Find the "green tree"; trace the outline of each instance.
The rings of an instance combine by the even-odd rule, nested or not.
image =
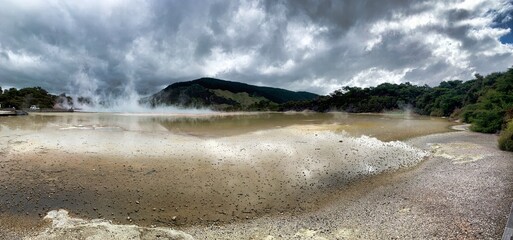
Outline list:
[[[54,104],[57,97],[50,94],[45,90],[40,87],[34,87],[32,88],[24,88],[19,90],[15,88],[11,88],[4,91],[2,95],[0,95],[0,104],[2,104],[2,107],[14,107],[18,109],[27,108],[32,105],[36,105],[42,108],[53,108]]]

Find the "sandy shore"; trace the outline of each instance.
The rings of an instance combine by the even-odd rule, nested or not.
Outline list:
[[[365,239],[388,238],[411,239],[496,239],[501,236],[513,195],[513,154],[496,150],[496,136],[465,132],[438,134],[413,139],[408,142],[414,149],[399,143],[386,143],[366,138],[357,138],[319,131],[291,129],[280,130],[280,141],[272,141],[274,135],[261,132],[222,140],[191,141],[187,136],[174,136],[170,141],[181,146],[171,153],[156,149],[150,154],[142,150],[151,149],[162,137],[135,138],[146,144],[121,142],[131,149],[130,153],[117,152],[110,146],[109,162],[97,154],[103,150],[102,134],[71,142],[49,141],[63,139],[50,134],[22,136],[12,139],[9,149],[0,149],[4,160],[0,162],[0,189],[2,193],[0,220],[0,238],[11,239],[17,236],[34,236],[46,230],[38,239],[49,237],[47,227],[41,219],[51,210],[68,209],[72,215],[88,219],[101,218],[124,224],[134,224],[150,228],[137,228],[136,232],[148,232],[152,225],[180,230],[197,239]],[[416,167],[393,173],[386,173],[348,184],[371,171],[380,172],[415,164],[423,158],[426,152],[430,153],[428,158]],[[181,155],[187,162],[175,161],[174,166],[161,159],[162,154]],[[206,147],[217,150],[206,155],[208,160],[190,153]],[[68,226],[82,229],[97,226],[81,219]],[[93,139],[97,147],[89,146],[86,153],[79,146]],[[268,159],[299,159],[282,165]],[[135,139],[125,133],[113,134],[109,133],[109,137]],[[246,159],[245,167],[235,166],[234,159]],[[143,156],[148,160],[137,163],[130,162],[130,157],[139,158]],[[58,229],[50,228],[57,240],[62,236]],[[30,155],[32,143],[39,147],[37,154]],[[356,160],[342,163],[335,160],[344,158]],[[343,169],[357,169],[353,173],[342,172]],[[177,239],[186,237],[179,232]],[[69,229],[61,234],[70,234]],[[56,154],[66,150],[62,156]]]

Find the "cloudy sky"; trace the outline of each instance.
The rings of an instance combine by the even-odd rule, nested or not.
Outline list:
[[[44,0],[38,1],[0,0],[0,87],[15,87],[40,86],[54,93],[117,92],[134,89],[141,94],[152,93],[174,82],[208,76],[260,85],[279,87],[325,94],[346,85],[367,87],[384,82],[399,83],[408,81],[417,84],[435,85],[444,80],[469,79],[476,73],[484,74],[505,70],[513,65],[513,2],[509,0],[348,0],[269,0],[265,1],[169,0],[106,0],[70,1]]]

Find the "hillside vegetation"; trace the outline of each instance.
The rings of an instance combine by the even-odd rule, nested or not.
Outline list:
[[[501,141],[507,143],[501,145],[503,149],[511,149],[513,127],[506,128],[507,124],[513,120],[513,67],[505,72],[494,73],[484,76],[476,74],[474,79],[464,82],[459,80],[442,82],[435,87],[413,85],[409,83],[397,84],[384,83],[374,87],[365,88],[353,87],[345,87],[330,94],[312,101],[302,101],[285,103],[280,106],[280,110],[310,110],[324,112],[328,111],[365,112],[381,112],[399,109],[409,109],[419,114],[460,119],[464,122],[471,123],[471,130],[486,133],[496,133],[502,131]]]
[[[316,107],[318,111],[338,110],[352,112],[381,112],[394,109],[409,108],[420,114],[425,115],[449,117],[471,123],[473,131],[488,133],[496,133],[505,127],[507,122],[513,118],[513,67],[505,72],[491,74],[485,77],[477,74],[474,79],[465,82],[457,80],[441,82],[438,87],[418,86],[407,84],[382,84],[376,87],[366,88],[344,88],[316,101],[310,105]]]
[[[184,107],[206,107],[217,110],[233,111],[264,110],[277,110],[278,105],[291,101],[313,100],[319,96],[308,92],[296,92],[278,88],[256,86],[242,83],[211,78],[201,78],[191,81],[174,83],[157,93],[143,100],[149,102],[152,106],[165,105],[172,105]]]

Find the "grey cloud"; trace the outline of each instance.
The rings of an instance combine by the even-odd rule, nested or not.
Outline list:
[[[210,55],[212,52],[212,47],[214,46],[214,42],[211,36],[205,34],[201,36],[197,39],[196,46],[194,54],[196,59],[201,59],[202,57]]]
[[[445,70],[450,69],[450,65],[442,61],[437,61],[439,62],[432,63],[425,68],[416,68],[409,72],[405,75],[405,79],[407,79],[411,82],[421,85],[427,84],[432,85],[439,82],[439,79],[444,79]]]
[[[5,60],[9,61],[9,57],[7,53],[3,52],[0,52],[0,57],[4,58]]]
[[[452,22],[459,21],[467,19],[471,17],[471,12],[465,9],[451,9],[447,11],[447,18],[448,22]]]
[[[372,68],[378,73],[393,76],[406,72],[399,80],[434,85],[448,78],[470,79],[474,72],[486,73],[503,70],[513,61],[513,46],[501,44],[493,33],[477,38],[473,34],[480,29],[486,34],[494,26],[474,25],[467,22],[481,18],[495,19],[506,15],[504,5],[510,4],[506,0],[499,4],[494,0],[483,0],[474,8],[457,7],[458,1],[359,0],[339,1],[322,0],[242,1],[151,1],[89,1],[82,3],[66,1],[0,1],[0,85],[23,87],[39,85],[56,93],[95,89],[103,94],[120,94],[129,87],[142,94],[152,93],[173,82],[193,79],[207,75],[250,83],[327,93],[349,83],[358,85],[355,76],[363,76]],[[414,23],[424,14],[432,14],[439,22],[424,24]],[[455,41],[458,46],[445,46],[441,43],[427,41],[429,37],[435,35],[448,42]],[[365,83],[379,83],[377,79],[366,79]],[[408,30],[409,24],[418,24]]]
[[[345,1],[331,0],[311,1],[313,0],[286,0],[289,18],[306,16],[315,23],[325,26],[330,27],[333,32],[329,33],[336,37],[340,34],[344,33],[351,28],[355,26],[364,26],[377,20],[388,19],[395,13],[401,13],[401,14],[418,11],[419,5],[427,1],[395,0],[382,1],[364,0],[349,0]]]

